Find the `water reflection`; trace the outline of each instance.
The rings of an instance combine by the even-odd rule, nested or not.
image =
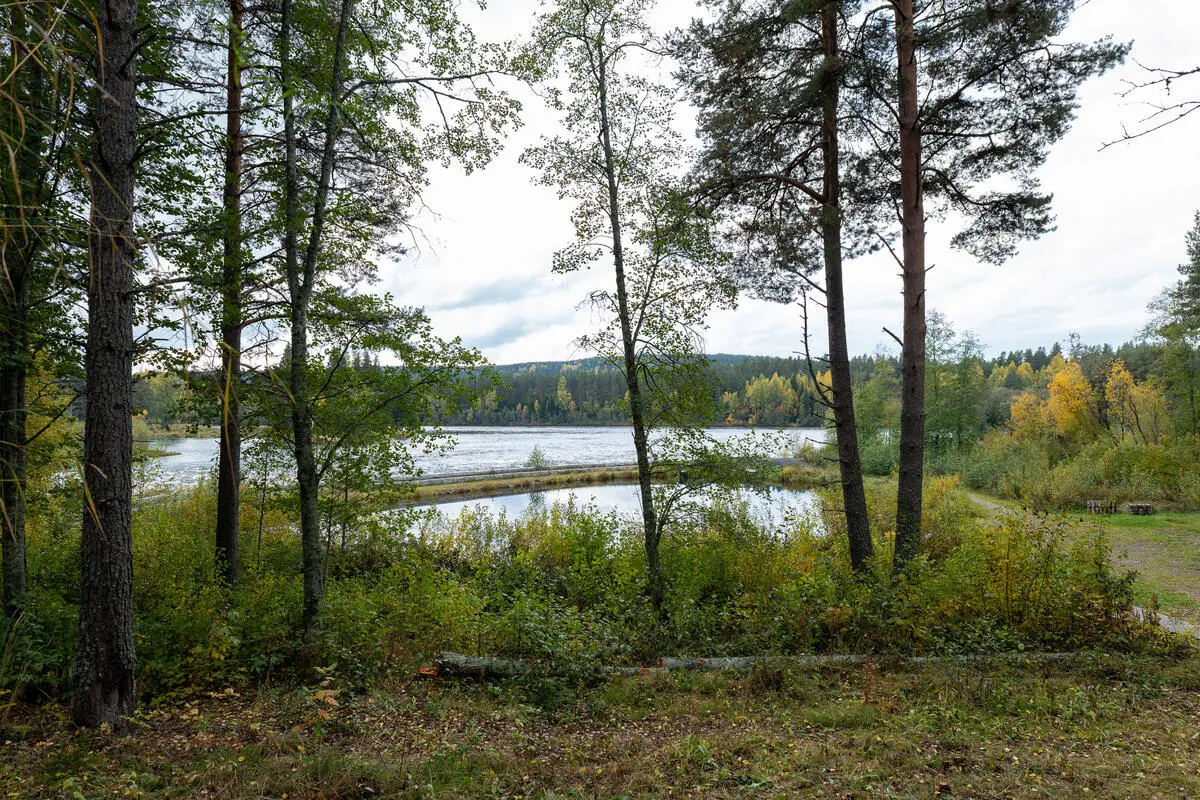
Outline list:
[[[495,516],[503,514],[510,519],[529,513],[542,513],[554,505],[572,502],[577,506],[591,506],[601,513],[614,513],[635,516],[640,512],[640,492],[637,484],[610,484],[606,485],[571,488],[559,488],[467,500],[441,501],[426,507],[448,518],[454,518],[467,509],[480,509]],[[799,517],[809,517],[815,512],[816,498],[814,492],[772,487],[764,490],[728,490],[718,493],[746,503],[751,514],[766,527],[774,529],[789,527]],[[711,502],[711,495],[701,494],[691,499],[701,503]]]

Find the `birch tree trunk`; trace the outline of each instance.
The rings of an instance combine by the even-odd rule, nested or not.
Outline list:
[[[300,214],[296,130],[293,98],[296,86],[295,66],[291,63],[292,1],[283,0],[280,46],[284,91],[286,162],[285,213],[286,219],[285,254],[290,307],[291,355],[289,386],[300,511],[304,597],[302,623],[306,635],[316,627],[324,592],[319,505],[319,476],[314,449],[312,408],[308,380],[308,318],[333,172],[337,136],[340,129],[346,36],[354,0],[342,0],[336,32],[322,154],[312,210],[304,215]],[[309,238],[301,260],[298,231],[306,220],[309,226]]]
[[[619,323],[621,328],[624,370],[628,389],[644,529],[650,599],[655,610],[662,613],[665,592],[659,556],[660,532],[657,515],[653,500],[646,416],[640,381],[640,368],[635,346],[632,319],[626,284],[617,170],[611,138],[607,86],[608,57],[602,40],[597,47],[598,68],[597,72],[600,134],[608,192],[608,210],[613,240],[613,255]]]

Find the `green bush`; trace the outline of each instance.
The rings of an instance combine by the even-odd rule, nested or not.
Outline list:
[[[320,629],[306,642],[298,633],[301,605],[300,557],[294,527],[282,510],[264,516],[260,541],[256,511],[244,526],[242,578],[232,591],[219,584],[213,562],[211,485],[140,504],[134,526],[135,624],[141,690],[154,696],[280,680],[307,680],[317,668],[345,685],[361,685],[411,670],[443,649],[532,660],[536,676],[524,689],[539,706],[556,707],[608,665],[650,663],[663,654],[704,656],[842,651],[905,653],[1127,645],[1138,638],[1128,622],[1131,580],[1110,571],[1105,542],[1097,529],[1062,517],[1015,515],[983,520],[952,478],[932,479],[926,487],[924,555],[898,580],[891,576],[894,488],[874,483],[867,496],[877,551],[867,575],[850,571],[839,491],[821,489],[814,509],[768,529],[738,496],[720,495],[679,512],[661,544],[668,603],[661,617],[652,610],[646,593],[643,543],[638,521],[570,502],[508,519],[475,507],[452,519],[405,513],[378,516],[329,549],[327,596]],[[41,521],[31,528],[30,562],[34,586],[24,618],[0,629],[0,686],[53,694],[67,690],[77,608],[78,538],[75,528]],[[1127,481],[1158,468],[1121,450],[1096,459],[1096,476]]]
[[[863,473],[867,475],[882,476],[890,475],[897,470],[899,463],[899,443],[898,434],[889,431],[890,435],[873,435],[861,437],[860,446],[860,460]]]
[[[1042,511],[1075,509],[1084,506],[1087,500],[1106,499],[1118,502],[1147,501],[1183,508],[1200,508],[1200,473],[1194,467],[1200,460],[1200,444],[1196,439],[1150,444],[1107,438],[1090,442],[1069,455],[1065,447],[1052,441],[1034,442],[1022,441],[1003,431],[990,431],[973,449],[956,460],[950,468],[959,473],[967,486],[1021,501],[1032,509]]]

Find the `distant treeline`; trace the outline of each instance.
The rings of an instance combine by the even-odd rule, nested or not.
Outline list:
[[[515,424],[615,424],[627,421],[626,384],[619,370],[602,360],[593,358],[576,361],[529,362],[495,367],[504,384],[490,390],[480,377],[481,401],[474,407],[461,409],[443,419],[446,424],[508,425]],[[814,426],[821,423],[805,359],[719,354],[710,356],[706,378],[713,398],[715,423]]]
[[[626,421],[624,380],[616,369],[598,359],[534,362],[497,366],[505,385],[488,392],[481,381],[482,398],[479,404],[443,418],[447,424],[504,425],[517,424],[608,424]],[[823,426],[823,411],[813,379],[828,386],[828,378],[820,360],[811,366],[802,358],[717,354],[709,357],[708,379],[714,407],[714,424]],[[1050,347],[1002,352],[994,358],[977,360],[987,380],[1000,370],[992,417],[1006,416],[1011,395],[1022,386],[1016,369],[1025,364],[1024,372],[1040,373],[1064,350],[1057,342]],[[1114,359],[1122,359],[1136,379],[1143,380],[1154,370],[1159,349],[1147,343],[1127,343],[1115,348],[1110,345],[1073,348],[1087,373],[1102,373]],[[855,385],[860,388],[883,371],[896,375],[900,363],[894,355],[853,357],[851,367]]]
[[[571,361],[526,362],[493,367],[503,382],[496,388],[482,376],[476,379],[478,403],[445,412],[439,421],[451,425],[597,425],[626,423],[625,382],[619,371],[599,358]],[[713,401],[713,424],[817,427],[824,424],[823,411],[813,379],[827,384],[828,380],[819,359],[811,367],[803,358],[718,354],[709,356],[707,378]],[[202,425],[217,424],[219,411],[197,400],[197,394],[184,391],[184,382],[174,375],[141,375],[135,387],[135,404],[147,423],[158,427],[185,422]],[[1011,395],[1022,386],[1016,369],[1026,363],[1026,371],[1042,372],[1063,349],[1058,343],[1046,348],[1005,351],[993,359],[978,359],[984,375],[989,380],[997,369],[1006,374],[995,388],[991,416],[1006,415]],[[1143,380],[1153,371],[1159,352],[1153,344],[1127,343],[1117,348],[1107,345],[1075,349],[1086,373],[1101,373],[1116,358],[1122,359],[1136,379]],[[858,355],[850,361],[856,387],[862,387],[883,371],[894,375],[899,366],[897,357]],[[359,369],[387,369],[367,356],[356,356],[352,365]],[[192,381],[208,380],[207,375],[193,374]]]

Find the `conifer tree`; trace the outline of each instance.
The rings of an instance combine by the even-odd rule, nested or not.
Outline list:
[[[709,3],[715,18],[712,22],[697,20],[675,45],[684,67],[679,74],[701,109],[699,130],[706,147],[697,171],[698,193],[716,206],[734,209],[735,237],[740,243],[739,274],[767,298],[790,302],[814,292],[826,309],[831,387],[826,392],[814,381],[824,404],[832,410],[851,557],[855,569],[864,569],[873,550],[859,453],[845,320],[843,258],[863,250],[864,210],[845,207],[843,185],[848,161],[838,143],[848,127],[843,92],[847,64],[842,49],[848,34],[845,16],[855,14],[859,3],[834,0],[793,0],[787,3],[714,0]],[[810,277],[823,270],[823,285]]]
[[[861,19],[852,81],[862,89],[863,105],[854,113],[872,132],[874,164],[866,172],[878,176],[872,197],[877,208],[894,208],[902,245],[896,258],[902,272],[901,395],[900,457],[897,502],[895,566],[900,569],[920,552],[925,430],[926,222],[954,214],[967,222],[951,243],[986,262],[1000,263],[1014,253],[1019,240],[1036,237],[1053,228],[1049,197],[1035,175],[1053,145],[1065,135],[1074,117],[1077,89],[1083,81],[1120,63],[1129,49],[1106,39],[1086,44],[1062,39],[1076,0],[1027,0],[998,3],[993,0],[940,0],[921,4],[910,0],[873,3]]]
[[[133,289],[137,245],[134,225],[137,130],[137,0],[109,0],[99,6],[96,47],[103,56],[94,104],[95,132],[90,180],[93,195],[89,241],[88,339],[86,361],[87,399],[84,457],[85,496],[81,548],[81,581],[79,627],[73,675],[72,717],[77,725],[122,727],[135,708],[135,656],[133,632],[132,517],[132,429]]]

